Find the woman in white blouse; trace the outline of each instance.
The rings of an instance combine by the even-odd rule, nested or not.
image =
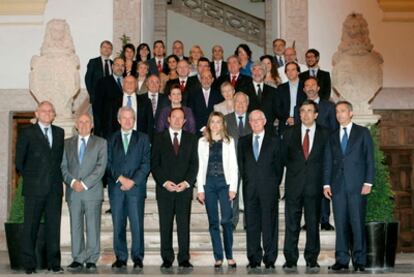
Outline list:
[[[232,208],[232,204],[237,192],[238,170],[235,145],[233,138],[229,136],[226,127],[223,114],[219,112],[212,112],[209,117],[204,133],[203,137],[200,138],[198,147],[199,163],[199,169],[197,177],[198,199],[202,204],[205,204],[209,222],[209,230],[212,241],[213,250],[215,261],[214,267],[218,268],[222,267],[223,261],[223,250],[222,241],[220,233],[220,222],[223,230],[224,250],[229,268],[236,268],[236,263],[232,254],[233,238],[232,221],[233,215]],[[219,216],[219,207],[220,205],[221,220]]]

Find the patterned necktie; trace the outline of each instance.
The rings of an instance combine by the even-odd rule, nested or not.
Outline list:
[[[220,71],[220,62],[216,62],[216,69],[215,67],[216,78],[218,78],[219,77],[221,72]]]
[[[174,132],[173,145],[174,151],[176,155],[178,155],[179,149],[178,134],[178,132]]]
[[[48,132],[49,128],[47,127],[45,127],[44,130],[44,134],[45,138],[47,141],[50,147],[51,147],[51,143],[49,139]]]
[[[231,82],[232,86],[235,87],[237,82],[237,76],[236,75],[232,75]]]
[[[303,153],[304,153],[305,160],[307,160],[309,155],[309,145],[310,147],[309,133],[310,129],[306,129],[306,131],[303,141],[303,146],[302,144],[303,149]]]
[[[242,136],[244,127],[243,124],[243,116],[238,116],[239,121],[238,124],[238,129],[239,137]]]
[[[256,162],[257,161],[259,156],[259,140],[260,136],[258,135],[256,135],[255,138],[253,146],[253,151]]]
[[[157,69],[160,74],[162,71],[162,67],[161,60],[159,60],[157,64]]]
[[[129,94],[127,97],[127,107],[132,108],[132,102],[131,97]]]
[[[153,113],[154,117],[156,112],[157,106],[156,93],[151,93],[151,101]]]
[[[341,142],[341,149],[343,154],[345,154],[348,142],[348,138],[347,129],[345,128],[343,128],[344,133],[343,134]]]
[[[128,135],[130,134],[124,133],[123,136],[123,144],[124,152],[126,155],[128,148],[129,144]]]
[[[117,79],[117,83],[120,88],[122,89],[122,86],[121,79],[119,76]]]
[[[105,73],[104,71],[104,76],[108,76],[110,75],[109,66],[109,59],[105,59],[105,64],[104,69]]]
[[[84,156],[86,148],[86,143],[85,138],[81,138],[81,143],[79,151],[79,160],[80,164],[82,163]]]

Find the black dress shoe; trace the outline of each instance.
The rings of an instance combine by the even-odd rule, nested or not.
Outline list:
[[[347,270],[349,269],[349,266],[344,264],[341,264],[336,262],[336,263],[329,267],[327,268],[334,271]]]
[[[267,263],[266,265],[265,263],[265,268],[268,269],[275,269],[275,267],[274,263]]]
[[[143,263],[141,259],[136,259],[134,262],[133,268],[136,269],[142,269],[143,267]]]
[[[163,261],[163,262],[160,267],[162,269],[168,269],[172,267],[172,262],[168,261]]]
[[[321,226],[321,230],[330,231],[332,231],[336,229],[329,223],[322,223]]]
[[[193,265],[188,261],[184,261],[180,263],[179,262],[179,267],[182,268],[193,268]]]
[[[67,270],[70,271],[77,271],[82,269],[83,268],[83,264],[79,263],[79,262],[74,261],[69,265],[67,266]]]
[[[260,265],[256,263],[250,262],[252,263],[249,263],[246,267],[249,269],[255,269],[259,267],[260,267]]]
[[[365,266],[360,264],[355,264],[354,267],[354,271],[359,272],[364,272],[365,270]]]
[[[86,263],[86,269],[92,271],[97,270],[97,267],[95,263]]]
[[[36,274],[37,273],[35,269],[29,268],[31,269],[25,269],[25,273],[28,274]]]
[[[285,262],[283,266],[284,267],[282,267],[285,272],[296,272],[297,270],[297,265],[289,262]]]
[[[320,265],[316,262],[311,262],[306,264],[307,271],[312,272],[310,273],[315,273],[319,272],[320,268]]]
[[[112,264],[112,268],[120,269],[122,268],[126,268],[127,266],[127,265],[126,261],[117,260]]]
[[[59,266],[55,266],[57,267],[53,267],[48,269],[49,273],[58,274],[63,274],[64,272],[63,268]]]

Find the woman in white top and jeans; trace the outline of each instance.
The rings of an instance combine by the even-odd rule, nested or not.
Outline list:
[[[198,196],[199,201],[206,206],[209,223],[209,229],[212,241],[215,263],[215,268],[221,268],[223,261],[223,249],[220,232],[220,222],[223,229],[224,250],[229,267],[236,268],[236,263],[233,258],[232,247],[233,245],[232,214],[232,202],[236,196],[238,176],[238,170],[235,145],[233,138],[229,136],[226,127],[223,114],[219,112],[212,112],[209,117],[204,133],[203,137],[200,138],[198,147],[199,163],[199,170],[197,176]],[[221,221],[219,218],[218,206],[220,206],[221,214]]]

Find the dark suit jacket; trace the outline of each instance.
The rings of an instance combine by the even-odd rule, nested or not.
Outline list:
[[[268,199],[273,198],[278,199],[279,195],[279,187],[283,173],[282,162],[282,151],[280,141],[278,137],[269,135],[265,132],[258,160],[257,162],[254,157],[252,140],[253,134],[248,135],[240,138],[238,144],[238,163],[239,169],[243,182],[243,191],[244,195],[257,195],[263,199]]]
[[[267,131],[274,132],[273,124],[277,116],[278,102],[278,97],[277,93],[278,93],[277,89],[265,84],[263,86],[262,96],[262,100],[260,101],[253,83],[252,81],[247,88],[246,94],[249,96],[249,106],[248,108],[249,112],[256,109],[263,111],[265,115],[267,120],[266,129]]]
[[[346,191],[345,192],[349,194],[360,195],[363,184],[366,183],[374,184],[375,171],[375,167],[373,143],[369,130],[366,128],[353,123],[349,137],[347,148],[345,154],[342,154],[340,143],[340,134],[339,129],[330,135],[325,153],[324,170],[324,185],[330,185],[333,194]]]
[[[107,139],[116,131],[120,130],[120,126],[118,120],[118,110],[122,107],[123,93],[111,75],[110,78],[105,77],[102,81],[107,81],[108,85],[103,91],[103,94],[97,106],[99,110],[100,129],[96,130],[97,134]],[[153,128],[154,122],[151,103],[149,99],[141,98],[135,94],[137,102],[136,121],[137,119],[137,130],[147,134],[151,137],[153,133]]]
[[[217,80],[219,79],[219,78],[228,74],[227,62],[223,61],[222,60],[221,67],[221,71],[219,76],[216,76],[215,67],[215,62],[213,61],[211,62],[210,63],[210,68],[212,75],[216,81]]]
[[[190,186],[193,187],[196,180],[198,169],[198,160],[197,147],[198,141],[196,136],[183,130],[182,133],[178,155],[175,155],[169,131],[168,129],[161,133],[160,133],[155,136],[152,150],[152,155],[151,162],[152,160],[151,171],[152,173],[157,185],[157,190],[165,190],[162,185],[167,181],[171,181],[177,184],[186,180]]]
[[[205,101],[203,92],[201,88],[196,90],[192,93],[188,103],[189,108],[193,111],[193,114],[195,118],[196,126],[196,130],[197,134],[201,134],[200,133],[199,129],[206,125],[208,118],[210,114],[214,109],[214,105],[219,103],[223,101],[223,97],[218,91],[213,88],[211,88],[209,96],[208,105],[207,107]]]
[[[317,196],[321,197],[323,188],[323,164],[326,144],[329,136],[329,131],[317,124],[312,147],[307,160],[305,160],[302,145],[301,123],[286,130],[283,136],[283,148],[284,164],[287,168],[285,185],[286,197],[292,199],[296,199],[303,194],[312,197]]]
[[[153,129],[155,130],[157,122],[158,122],[160,114],[164,107],[170,106],[170,102],[167,96],[164,95],[160,93],[158,95],[157,107],[155,113],[155,114],[153,117]],[[152,113],[152,104],[150,99],[148,96],[148,92],[145,93],[138,96],[138,101],[145,102],[150,101],[147,103],[149,103]]]
[[[121,175],[133,180],[135,184],[127,193],[133,195],[146,197],[146,188],[147,178],[150,171],[150,141],[148,135],[140,132],[132,131],[127,153],[125,154],[123,146],[122,135],[121,131],[118,131],[111,136],[108,140],[108,161],[107,166],[108,188],[110,190],[119,189],[120,185],[117,180]]]
[[[244,75],[240,73],[238,77],[236,82],[235,91],[237,92],[241,91],[246,93],[251,82],[252,82],[252,78],[248,76]],[[230,74],[226,74],[228,75],[221,76],[215,83],[215,86],[217,90],[220,90],[220,87],[222,83],[226,81],[230,82],[231,80]]]
[[[335,104],[332,102],[328,100],[320,99],[318,106],[318,116],[316,120],[316,123],[332,131],[336,130],[339,126],[336,118]],[[297,105],[295,108],[295,124],[301,124],[299,108]]]
[[[87,67],[87,71],[85,77],[85,82],[86,86],[90,99],[90,103],[93,103],[96,95],[96,88],[98,81],[104,77],[104,69],[101,57],[100,56],[89,60]],[[111,66],[113,64],[112,59],[110,62]]]
[[[152,59],[148,60],[149,70],[149,75],[158,75],[158,69],[155,58],[150,58]],[[162,65],[163,67],[163,71],[166,75],[167,74],[169,73],[168,64],[167,65],[166,61],[164,57]]]
[[[290,91],[289,82],[288,82],[281,84],[278,88],[278,95],[277,100],[278,106],[277,110],[279,122],[279,130],[281,134],[283,131],[286,127],[286,121],[289,117],[290,107],[291,103],[290,102]],[[307,98],[305,93],[303,91],[303,82],[299,81],[297,93],[296,103],[295,104],[296,106],[300,106],[303,101]]]
[[[45,196],[51,193],[63,196],[63,180],[62,173],[60,168],[62,160],[64,148],[64,130],[58,126],[51,125],[52,135],[52,149],[45,137],[42,129],[38,124],[34,124],[21,130],[18,137],[16,148],[16,169],[22,176],[24,181],[22,195],[25,196]]]
[[[318,69],[317,75],[318,83],[320,88],[319,95],[321,99],[329,100],[330,99],[331,91],[331,81],[330,74],[329,72]],[[310,75],[310,74],[309,70],[308,70],[301,73],[300,72],[299,78],[304,82]]]
[[[251,134],[252,131],[250,125],[248,121],[248,113],[246,113],[246,118],[242,134],[239,136],[238,126],[238,122],[239,122],[235,112],[225,115],[225,119],[227,126],[227,130],[229,134],[233,138],[235,142],[236,150],[237,150],[238,141],[240,137],[250,134]]]
[[[185,106],[187,105],[188,101],[188,97],[190,93],[190,92],[194,87],[194,85],[200,87],[201,87],[201,85],[198,80],[198,78],[197,77],[195,81],[192,77],[189,77],[186,82],[184,91],[182,94],[182,101],[181,103]],[[171,87],[175,84],[180,85],[180,83],[179,78],[175,78],[177,79],[168,80],[165,87],[164,91],[164,95],[169,95]]]

